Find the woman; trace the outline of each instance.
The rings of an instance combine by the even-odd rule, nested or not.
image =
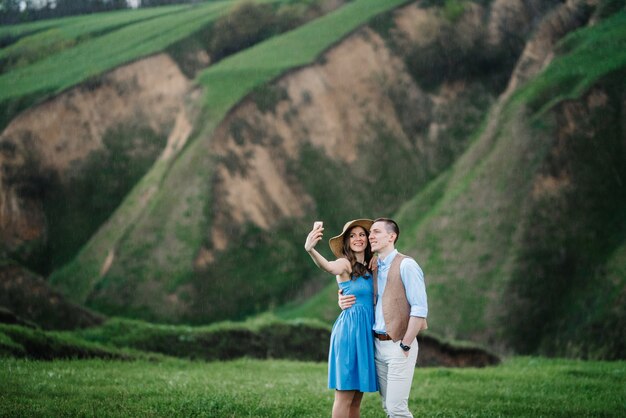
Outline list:
[[[341,234],[329,240],[330,247],[337,260],[329,262],[313,248],[322,238],[324,228],[321,222],[316,222],[305,243],[305,250],[309,253],[316,265],[323,270],[336,276],[338,284],[344,295],[355,295],[357,302],[350,308],[342,311],[335,323],[332,330],[329,353],[329,388],[336,389],[332,414],[333,418],[347,417],[351,418],[360,417],[360,405],[364,392],[376,392],[378,389],[374,359],[374,346],[372,328],[374,319],[373,300],[374,290],[371,272],[367,267],[372,256],[367,232],[374,221],[366,219],[359,219],[346,223]]]

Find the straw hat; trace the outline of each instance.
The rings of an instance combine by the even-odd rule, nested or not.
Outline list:
[[[363,227],[368,232],[374,220],[366,219],[358,219],[347,222],[344,226],[342,233],[334,237],[329,240],[329,245],[334,255],[338,258],[344,257],[343,250],[343,237],[346,232],[350,229],[355,226],[359,226]]]

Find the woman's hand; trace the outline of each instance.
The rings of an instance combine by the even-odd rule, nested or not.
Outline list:
[[[308,235],[305,243],[304,247],[307,252],[310,252],[322,238],[324,229],[321,223],[316,222],[314,227]]]
[[[373,272],[377,270],[378,264],[378,258],[375,254],[371,259],[368,266],[370,270],[371,271]]]
[[[341,276],[345,279],[348,279],[351,271],[351,266],[349,261],[343,257],[333,261],[328,261],[317,251],[313,249],[322,238],[324,229],[321,221],[314,222],[314,227],[308,235],[304,247],[305,249],[311,257],[316,265],[323,270],[336,276]]]

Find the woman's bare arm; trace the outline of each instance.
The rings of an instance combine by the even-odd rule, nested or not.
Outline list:
[[[322,239],[324,228],[320,225],[316,225],[308,235],[304,246],[316,265],[321,269],[333,275],[343,275],[350,272],[350,264],[348,260],[344,258],[341,258],[334,261],[328,261],[314,248],[318,242]]]

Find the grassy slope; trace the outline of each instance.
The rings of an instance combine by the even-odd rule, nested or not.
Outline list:
[[[145,20],[184,10],[186,6],[169,6],[165,7],[141,9],[129,12],[125,11],[108,12],[76,17],[65,19],[54,19],[40,22],[39,29],[33,24],[27,24],[5,27],[0,30],[0,36],[11,36],[17,39],[11,44],[0,50],[0,60],[9,59],[19,60],[22,65],[36,61],[73,46],[80,42],[121,28],[125,26]],[[8,72],[5,66],[2,72]]]
[[[182,5],[112,12],[50,20],[0,28],[0,36],[20,39],[0,50],[0,60],[20,55],[15,68],[9,69],[0,76],[0,99],[1,117],[6,122],[20,110],[48,96],[103,73],[119,65],[165,49],[211,24],[214,20],[229,11],[235,1],[213,1],[195,5]],[[260,3],[271,3],[275,0],[256,0]]]
[[[265,314],[240,322],[223,321],[204,326],[158,324],[122,318],[109,318],[100,325],[66,331],[53,331],[37,329],[32,326],[0,324],[0,357],[4,356],[37,360],[54,360],[80,358],[143,359],[169,356],[186,359],[215,360],[230,360],[242,357],[266,359],[286,359],[304,361],[327,361],[331,326],[316,320],[307,319],[283,320],[271,314]],[[467,349],[483,351],[480,346],[464,341],[446,341],[430,333],[424,340],[427,353],[421,364],[437,364],[446,365],[455,364],[428,354],[438,350],[443,355],[452,352],[464,356]],[[477,365],[492,364],[465,357]],[[470,367],[466,364],[460,367]]]
[[[233,56],[211,67],[199,76],[199,82],[206,87],[205,106],[210,118],[220,120],[223,114],[256,87],[270,81],[288,70],[311,63],[325,50],[361,25],[378,14],[389,10],[407,2],[406,0],[397,0],[386,2],[380,2],[369,0],[356,0],[336,11],[307,25],[300,27],[283,36],[277,37]]]
[[[326,417],[331,409],[333,393],[326,388],[327,364],[287,361],[262,361],[245,359],[229,362],[204,363],[175,360],[123,362],[95,360],[40,362],[4,359],[0,363],[0,415],[10,417],[39,415],[182,416]],[[496,417],[561,416],[623,416],[626,412],[624,387],[626,383],[626,364],[622,362],[584,362],[530,358],[514,358],[497,367],[481,369],[463,369],[417,368],[408,406],[416,416]],[[378,393],[365,394],[362,409],[362,417],[379,417],[383,416]]]
[[[67,333],[39,330],[16,325],[0,324],[0,356],[26,357],[34,359],[52,360],[62,358],[88,358],[129,359],[146,358],[146,354],[124,348],[120,349],[90,341]]]
[[[337,284],[333,281],[312,297],[303,302],[296,302],[288,303],[278,308],[275,313],[280,317],[285,319],[306,318],[315,318],[328,323],[333,323],[341,311],[337,304]]]
[[[522,214],[521,210],[529,189],[529,181],[541,163],[551,142],[545,122],[530,124],[523,110],[525,104],[540,115],[562,100],[577,98],[601,78],[626,67],[626,13],[622,12],[596,26],[580,30],[567,37],[561,44],[561,53],[541,75],[516,92],[503,111],[493,134],[486,136],[481,128],[474,143],[452,168],[443,173],[410,200],[395,215],[403,229],[398,248],[416,258],[426,272],[431,310],[430,327],[443,335],[464,337],[483,331],[487,325],[492,326],[498,314],[493,305],[501,296],[510,273],[510,263],[517,250],[514,246],[515,231]],[[286,318],[305,316],[331,320],[336,316],[336,292],[333,286],[329,286],[304,305],[283,308],[277,313]],[[607,265],[613,276],[618,277],[624,260],[616,254]]]
[[[601,78],[626,65],[626,12],[620,14],[596,26],[578,31],[567,38],[562,45],[563,56],[557,57],[541,75],[518,91],[503,113],[496,135],[482,137],[455,166],[450,173],[443,175],[400,211],[398,219],[412,231],[402,238],[399,246],[420,259],[431,280],[429,290],[433,306],[433,328],[463,330],[461,336],[480,330],[499,313],[487,305],[487,299],[498,300],[510,275],[509,264],[517,255],[513,239],[522,213],[521,209],[530,187],[530,180],[544,157],[551,140],[548,136],[549,126],[543,122],[531,126],[522,110],[525,104],[531,110],[544,112],[563,99],[578,97]],[[455,301],[463,300],[461,307]]]
[[[4,127],[15,114],[36,102],[127,62],[161,51],[205,26],[229,9],[232,4],[229,0],[182,7],[167,8],[167,13],[145,20],[136,22],[81,42],[70,48],[64,49],[55,54],[47,56],[30,64],[0,75],[0,107],[3,111],[0,127]],[[133,15],[134,11],[116,14],[111,19],[110,25],[123,24]],[[67,29],[69,37],[76,36],[84,30],[79,21],[76,27]],[[35,33],[35,40],[43,40]]]
[[[132,16],[151,16],[155,14],[160,14],[164,11],[170,9],[183,8],[186,6],[167,6],[165,7],[140,9],[132,11],[131,15],[128,10],[119,10],[86,15],[71,16],[53,19],[48,19],[12,25],[5,25],[0,28],[0,38],[12,41],[5,45],[11,45],[20,40],[53,28],[58,28],[65,32],[63,28],[67,27],[90,26],[94,24],[98,25],[101,20],[121,19],[125,20]]]
[[[192,263],[207,230],[207,213],[210,206],[212,158],[207,152],[207,144],[213,131],[229,109],[256,87],[273,79],[285,71],[314,61],[320,53],[376,14],[398,6],[407,1],[380,2],[373,0],[354,1],[334,12],[288,33],[269,40],[221,61],[200,74],[198,80],[205,88],[203,125],[197,127],[197,133],[173,163],[159,161],[135,188],[110,219],[89,242],[72,262],[52,275],[52,281],[66,292],[72,299],[83,302],[96,283],[100,266],[111,248],[117,248],[126,259],[113,266],[111,273],[98,285],[105,289],[115,283],[127,281],[131,274],[136,281],[140,277],[167,282],[170,289],[189,280],[193,274]],[[141,196],[155,189],[155,195],[146,208],[141,205]]]
[[[556,52],[561,55],[537,78],[516,93],[513,101],[527,103],[532,109],[540,112],[545,111],[562,101],[579,97],[591,87],[595,82],[608,74],[626,67],[626,11],[623,10],[608,19],[592,27],[584,28],[573,33],[561,42]]]
[[[18,325],[0,324],[0,357],[7,356],[37,360],[50,360],[78,358],[133,359],[163,356],[171,356],[180,358],[209,360],[227,360],[241,357],[266,358],[280,358],[304,361],[322,361],[327,358],[330,327],[316,320],[301,320],[283,321],[269,314],[244,322],[222,322],[200,327],[156,324],[141,321],[118,318],[109,319],[101,325],[72,331],[46,331]]]

